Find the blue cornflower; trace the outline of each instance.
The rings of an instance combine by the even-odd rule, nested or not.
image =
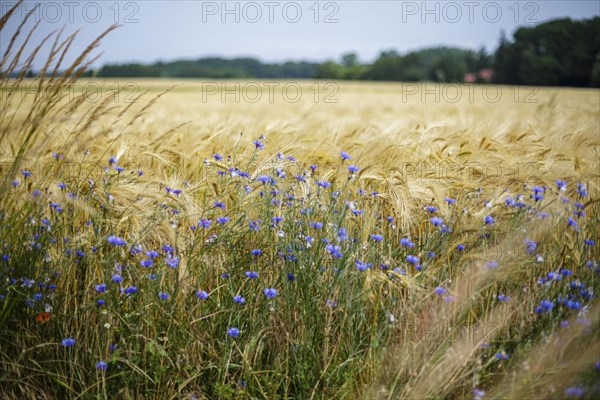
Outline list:
[[[179,257],[175,256],[173,256],[166,259],[166,264],[171,268],[177,268],[180,262]]]
[[[260,221],[255,220],[251,220],[248,225],[249,225],[249,228],[254,231],[258,231],[260,228]],[[273,218],[275,218],[274,216]]]
[[[278,294],[278,290],[274,288],[265,288],[263,292],[265,296],[269,299],[273,298]]]
[[[227,334],[232,337],[238,337],[240,333],[240,330],[236,327],[229,327],[227,331]]]
[[[337,301],[336,301],[332,299],[327,299],[326,301],[326,305],[332,308],[335,308],[337,305]]]
[[[371,238],[376,241],[381,241],[383,240],[383,236],[379,234],[373,234],[372,233]]]
[[[105,361],[101,360],[96,363],[96,368],[100,370],[106,370],[108,368],[108,364]]]
[[[452,231],[452,227],[449,226],[445,224],[442,224],[442,226],[440,226],[440,232],[445,233],[453,232]]]
[[[351,157],[347,152],[343,151],[341,151],[340,154],[343,160],[347,160],[352,158]]]
[[[484,223],[487,224],[491,225],[494,223],[494,219],[493,216],[489,215],[487,215],[484,219]]]
[[[560,271],[561,274],[565,276],[570,276],[572,275],[572,271],[569,269],[565,268],[561,268]]]
[[[122,292],[128,295],[131,294],[138,292],[138,288],[135,286],[131,285],[125,288],[121,289]]]
[[[281,168],[277,167],[279,168],[276,168],[276,173],[279,178],[286,178],[287,176],[286,172]]]
[[[326,188],[331,186],[331,183],[327,181],[317,181],[316,184],[321,187]]]
[[[258,256],[262,254],[263,253],[261,249],[253,249],[251,252],[252,255],[254,256]]]
[[[121,166],[118,166],[118,165],[113,168],[119,173],[123,172],[124,170],[125,172],[125,168]]]
[[[215,159],[215,160],[219,161],[223,159],[223,158],[218,152],[213,155],[213,156]]]
[[[114,164],[118,162],[118,160],[116,156],[110,156],[109,159],[109,165],[110,165]]]
[[[561,280],[561,275],[555,272],[551,272],[553,271],[547,273],[547,277],[552,280]]]
[[[591,239],[586,239],[585,238],[584,243],[589,246],[593,246],[595,244],[595,240]]]
[[[62,339],[61,344],[66,347],[74,346],[76,342],[74,338],[70,337],[68,338],[66,338]]]
[[[537,245],[537,243],[536,242],[529,239],[526,239],[525,242],[526,248],[526,252],[530,254],[536,251]]]
[[[442,295],[447,293],[447,289],[441,286],[437,286],[434,290],[434,292],[438,295]]]
[[[474,388],[472,391],[473,395],[473,400],[483,400],[483,399],[485,395],[485,391],[482,390],[478,388]]]
[[[555,182],[557,186],[557,188],[561,191],[566,191],[567,187],[567,182],[564,180],[556,180]]]
[[[263,144],[260,140],[254,140],[253,143],[259,150],[263,150],[264,146],[264,142]]]
[[[116,246],[122,246],[126,245],[126,241],[122,238],[114,235],[112,235],[107,238],[107,240],[108,242]]]
[[[59,182],[58,185],[59,188],[63,190],[67,188],[67,185],[63,182]]]
[[[544,195],[541,193],[533,193],[531,196],[536,202],[544,199]]]
[[[566,303],[567,307],[571,308],[572,309],[580,309],[581,307],[581,303],[578,301],[572,300],[568,300]]]
[[[159,256],[159,253],[157,251],[153,250],[150,250],[145,253],[148,257],[153,258],[155,258]]]
[[[202,290],[197,290],[196,292],[196,296],[201,300],[203,300],[209,297],[209,295],[206,291]]]
[[[260,175],[258,176],[257,176],[256,180],[265,184],[274,182],[274,179],[269,175]]]
[[[21,172],[22,175],[27,178],[28,177],[32,175],[32,172],[28,170],[24,169],[22,169]]]
[[[154,265],[154,263],[152,259],[148,258],[149,259],[145,259],[139,262],[142,267],[150,267]]]
[[[564,394],[568,397],[578,398],[583,396],[585,393],[585,389],[583,386],[579,385],[580,386],[573,386],[566,388]]]
[[[544,300],[541,300],[539,306],[536,307],[534,311],[538,313],[543,313],[543,312],[547,313],[551,312],[552,309],[555,303],[550,300],[546,299],[542,299]]]
[[[364,272],[369,267],[368,263],[363,262],[359,260],[357,260],[355,261],[356,267],[359,271]]]
[[[198,223],[198,225],[199,227],[208,228],[211,226],[212,222],[211,220],[207,219],[200,219]]]
[[[220,201],[215,201],[213,204],[214,207],[218,207],[222,209],[225,209],[225,203]]]
[[[400,240],[400,244],[406,247],[413,248],[415,244],[408,238],[401,238]]]
[[[450,197],[446,197],[445,200],[449,205],[454,204],[456,203],[456,199]]]
[[[342,254],[340,246],[335,245],[331,244],[327,244],[325,248],[334,258],[340,258],[344,255]]]
[[[95,286],[95,290],[100,293],[102,293],[106,291],[107,289],[107,285],[105,283],[101,283]]]
[[[502,293],[500,294],[498,294],[497,299],[500,301],[506,301],[510,300],[510,297]]]
[[[433,213],[437,211],[438,209],[437,207],[433,206],[426,206],[425,208],[428,212]]]
[[[443,223],[443,219],[441,217],[435,216],[430,219],[431,223],[435,226],[441,225]]]
[[[500,352],[497,352],[495,355],[496,358],[498,359],[505,360],[509,358],[509,354],[504,351]]]
[[[113,282],[117,283],[121,283],[122,282],[124,278],[119,274],[114,274],[112,277]]]
[[[460,251],[464,250],[465,247],[464,244],[457,244],[456,248],[459,252]]]
[[[219,217],[215,220],[219,223],[222,224],[224,224],[229,221],[230,218],[225,216],[221,217]]]
[[[250,279],[253,279],[258,278],[258,273],[254,271],[246,271],[245,274],[246,277]]]
[[[338,238],[340,241],[344,241],[348,239],[348,235],[347,231],[345,227],[340,227],[338,230]]]
[[[406,258],[407,261],[412,264],[417,264],[419,261],[419,257],[415,255],[407,255]]]
[[[245,303],[245,298],[238,294],[233,297],[233,299],[236,303],[243,304]]]
[[[348,165],[348,169],[350,173],[355,173],[359,171],[360,169],[360,167],[356,165]]]
[[[586,185],[583,183],[578,183],[577,186],[577,190],[578,194],[582,197],[587,197],[589,194],[587,190]]]
[[[158,295],[159,299],[164,300],[170,299],[169,298],[169,293],[167,292],[159,292]]]
[[[142,246],[142,245],[138,243],[132,246],[131,247],[129,251],[130,251],[130,254],[137,254],[143,251]]]
[[[544,186],[542,187],[538,186],[534,186],[531,188],[534,193],[544,193],[546,189],[546,187]]]

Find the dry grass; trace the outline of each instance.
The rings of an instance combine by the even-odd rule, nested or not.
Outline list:
[[[333,166],[340,149],[351,151],[362,168],[361,178],[375,184],[391,206],[403,215],[408,215],[424,202],[434,199],[439,203],[445,195],[470,192],[478,188],[495,189],[498,195],[505,189],[519,190],[524,182],[531,184],[552,182],[556,179],[581,179],[597,185],[600,142],[600,97],[597,90],[546,88],[532,89],[501,86],[488,90],[490,98],[496,89],[502,92],[497,103],[485,102],[482,86],[459,86],[464,96],[456,103],[447,102],[456,87],[427,84],[414,95],[402,93],[415,88],[411,84],[389,83],[337,83],[336,103],[324,103],[324,82],[318,83],[321,91],[319,102],[315,102],[314,82],[299,82],[302,95],[297,103],[287,102],[279,88],[290,82],[276,82],[272,103],[264,82],[257,83],[263,90],[259,102],[251,103],[243,100],[255,94],[227,92],[223,100],[220,94],[202,93],[203,88],[209,88],[216,82],[139,80],[80,81],[70,96],[78,93],[78,88],[87,88],[110,98],[108,105],[117,108],[72,137],[73,126],[80,120],[82,113],[69,114],[45,128],[53,143],[30,153],[31,158],[50,157],[50,150],[72,152],[71,159],[82,156],[82,144],[94,152],[100,151],[135,161],[141,169],[152,168],[163,181],[174,185],[197,180],[200,165],[211,152],[229,153],[236,145],[242,132],[247,138],[265,134],[271,147],[307,160]],[[171,89],[133,124],[128,125],[145,102],[129,103],[137,94],[148,91],[158,93]],[[2,142],[2,158],[5,163],[15,156],[11,137]],[[250,87],[250,82],[240,81],[241,88]],[[226,82],[228,90],[235,88],[235,82]],[[403,219],[400,226],[406,227],[411,221]],[[99,105],[89,100],[90,107]],[[88,88],[103,88],[98,92]]]

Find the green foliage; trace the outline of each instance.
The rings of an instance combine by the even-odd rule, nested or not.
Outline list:
[[[495,55],[495,81],[500,83],[538,85],[569,86],[591,86],[598,87],[597,72],[597,61],[600,54],[600,16],[585,20],[571,20],[570,18],[554,20],[531,27],[519,28],[514,34],[514,39],[511,43],[503,35]]]

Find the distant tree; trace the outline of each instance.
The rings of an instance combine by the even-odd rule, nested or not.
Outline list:
[[[516,49],[511,45],[510,41],[506,38],[506,34],[503,30],[501,33],[499,45],[495,53],[494,66],[494,78],[497,83],[516,83],[519,68],[517,62]]]
[[[594,65],[592,69],[591,78],[591,82],[590,82],[592,87],[600,87],[600,52],[596,55],[596,59]]]
[[[514,41],[508,41],[505,36],[501,36],[500,44],[495,54],[495,80],[500,83],[542,85],[554,85],[587,86],[594,85],[593,73],[598,53],[600,52],[600,17],[595,17],[587,20],[574,21],[569,18],[553,20],[533,27],[519,28],[514,34]]]
[[[356,53],[351,52],[349,53],[343,54],[341,58],[342,62],[340,63],[345,67],[353,67],[357,65],[358,65],[358,57]]]
[[[372,64],[360,64],[357,54],[353,52],[343,54],[339,63],[330,60],[322,63],[290,62],[267,64],[253,58],[241,58],[227,59],[216,57],[208,57],[195,60],[180,60],[150,64],[129,63],[104,65],[96,74],[100,77],[177,77],[226,79],[231,78],[304,78],[394,81],[413,81],[462,82],[468,74],[470,82],[484,82],[492,78],[497,83],[542,85],[600,86],[600,16],[585,20],[574,21],[568,18],[549,21],[533,27],[523,27],[516,30],[511,40],[502,31],[498,47],[493,54],[488,54],[483,47],[476,51],[450,47],[433,47],[401,54],[394,50],[383,51]]]
[[[315,72],[314,77],[318,79],[342,79],[343,77],[344,70],[342,66],[332,61],[326,61],[318,66]]]

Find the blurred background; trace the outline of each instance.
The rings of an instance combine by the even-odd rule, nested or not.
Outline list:
[[[534,85],[600,87],[600,1],[252,1],[167,1],[163,0],[119,1],[25,1],[0,38],[0,48],[3,54],[11,37],[28,14],[32,13],[22,28],[24,32],[40,22],[30,42],[37,43],[50,32],[64,28],[63,37],[81,29],[71,54],[76,54],[107,27],[115,23],[122,26],[103,40],[102,55],[87,75],[98,77],[146,77],[270,79],[327,79],[388,81],[487,82]],[[2,0],[1,5],[3,15],[15,2]]]

